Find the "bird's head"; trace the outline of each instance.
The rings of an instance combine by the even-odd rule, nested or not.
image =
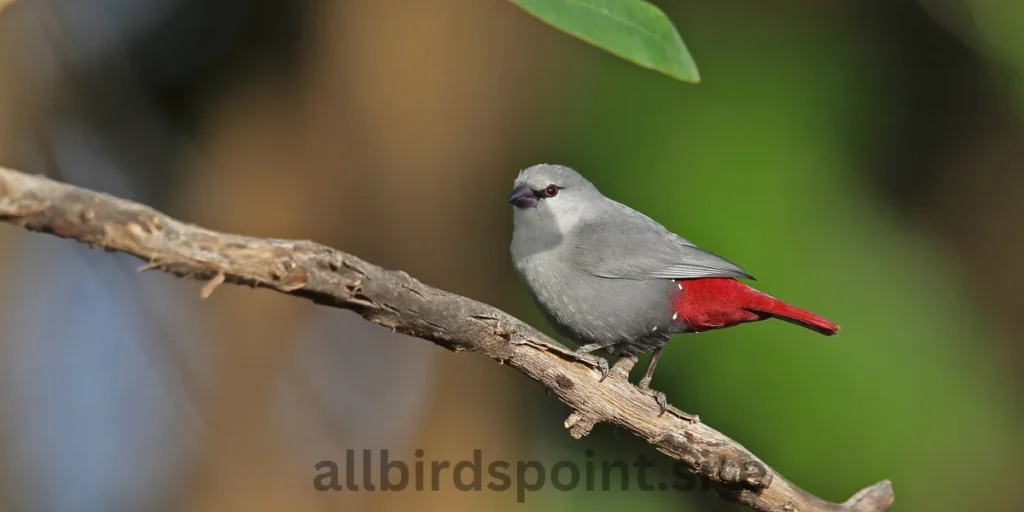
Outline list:
[[[531,223],[547,221],[566,228],[573,224],[603,197],[594,185],[573,169],[564,166],[551,164],[538,164],[521,171],[515,181],[513,190],[507,201],[514,206],[515,219],[529,219]]]

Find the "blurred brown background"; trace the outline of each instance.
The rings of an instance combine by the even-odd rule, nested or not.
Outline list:
[[[688,86],[630,65],[544,25],[507,2],[359,2],[188,0],[18,0],[0,10],[0,163],[145,202],[191,223],[248,235],[313,239],[515,313],[546,328],[516,282],[507,257],[512,215],[504,199],[518,169],[543,161],[576,166],[606,192],[753,272],[763,290],[836,319],[845,330],[834,342],[772,322],[678,339],[669,347],[654,385],[815,494],[837,501],[883,477],[894,480],[898,510],[1013,510],[1019,499],[1021,344],[1024,328],[1024,244],[1022,190],[1024,6],[995,1],[657,2],[672,17],[701,68],[702,84]],[[422,448],[428,460],[463,460],[480,448],[488,460],[582,460],[588,448],[606,459],[659,458],[648,446],[605,426],[583,441],[571,441],[561,426],[565,408],[512,370],[379,329],[351,314],[248,288],[221,287],[208,301],[198,301],[198,285],[136,270],[139,261],[6,226],[0,233],[0,509],[58,511],[177,510],[468,510],[517,508],[515,492],[458,492],[451,485],[425,492],[317,492],[312,485],[316,461],[344,459],[344,449],[388,449],[399,458]],[[734,510],[706,492],[544,491],[531,495],[520,509]],[[750,396],[751,381],[770,391]]]

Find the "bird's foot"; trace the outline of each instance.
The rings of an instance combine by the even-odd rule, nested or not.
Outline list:
[[[675,414],[681,418],[692,423],[697,423],[701,421],[698,415],[685,412],[674,407],[669,406]]]
[[[663,392],[649,388],[649,381],[646,383],[642,381],[637,385],[641,390],[650,394],[658,405],[660,411],[658,416],[661,416],[670,409],[674,414],[687,421],[694,423],[701,422],[698,415],[688,413],[669,405],[667,401],[667,395]]]
[[[668,407],[667,399],[667,395],[663,392],[651,389],[650,386],[653,372],[649,372],[638,382],[638,386],[641,390],[650,392],[659,406],[660,410],[659,416],[664,414]]]
[[[610,369],[607,360],[595,356],[591,356],[596,359],[599,371],[601,372],[601,378],[599,379],[599,383],[607,379],[610,373]]]
[[[664,392],[652,389],[649,387],[650,379],[644,377],[638,384],[638,388],[642,391],[649,393],[655,400],[659,407],[660,411],[659,416],[663,415],[667,410],[669,406],[667,400],[667,396]]]
[[[605,348],[600,345],[596,344],[590,344],[579,347],[575,352],[575,353],[579,359],[597,368],[601,373],[601,377],[598,382],[604,382],[610,373],[610,368],[608,362],[603,358],[591,354],[594,350]]]

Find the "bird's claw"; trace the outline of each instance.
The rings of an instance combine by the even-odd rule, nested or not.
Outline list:
[[[650,390],[656,402],[659,406],[659,416],[661,416],[665,413],[668,408],[667,395],[663,392],[654,390]]]
[[[698,423],[701,421],[698,415],[688,413],[674,408],[674,413],[683,419],[692,423]]]
[[[610,369],[607,360],[595,356],[597,360],[597,364],[598,368],[601,373],[601,378],[599,379],[599,383],[606,380],[610,373]]]
[[[663,392],[651,389],[645,386],[641,386],[641,389],[650,393],[658,405],[660,410],[659,417],[665,414],[670,408],[673,413],[683,419],[692,423],[697,423],[701,421],[698,415],[685,412],[677,408],[670,406],[667,401],[667,395]]]
[[[667,411],[668,407],[667,396],[664,392],[652,389],[649,387],[651,379],[647,377],[640,379],[637,385],[639,389],[648,393],[654,398],[660,409],[659,416],[663,415]]]

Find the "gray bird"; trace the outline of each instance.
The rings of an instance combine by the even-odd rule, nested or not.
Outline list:
[[[520,171],[508,200],[515,207],[511,257],[518,275],[542,313],[560,334],[581,345],[576,352],[585,355],[600,349],[611,355],[634,358],[638,354],[654,352],[639,386],[647,390],[664,345],[675,334],[699,332],[776,317],[828,335],[837,334],[839,326],[815,314],[790,306],[737,280],[754,278],[740,267],[687,241],[638,211],[604,196],[593,184],[571,168],[559,165],[539,164]],[[654,393],[660,405],[666,407],[664,394]],[[603,375],[607,376],[607,362],[603,362]]]

